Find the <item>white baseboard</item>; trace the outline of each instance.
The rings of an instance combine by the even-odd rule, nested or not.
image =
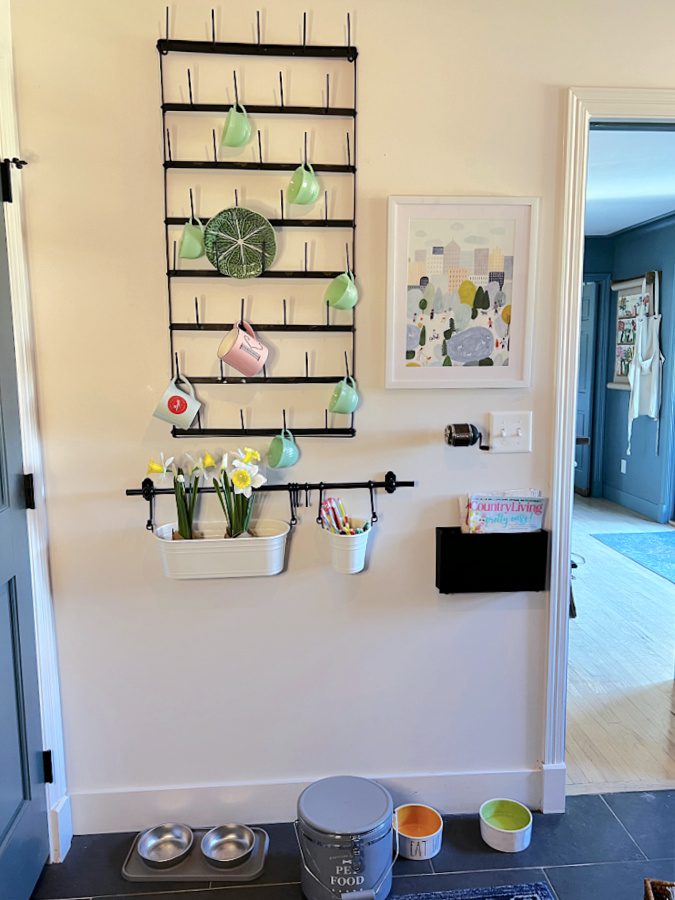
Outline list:
[[[71,800],[68,795],[64,795],[51,808],[49,812],[50,854],[50,863],[57,863],[63,862],[70,848],[73,836],[73,822]]]
[[[277,783],[203,785],[92,792],[76,792],[71,795],[74,830],[76,834],[100,833],[139,830],[162,821],[182,821],[196,827],[231,821],[258,823],[288,822],[295,820],[297,799],[301,791],[315,778],[304,781]],[[375,777],[391,791],[396,804],[418,800],[432,805],[444,813],[460,813],[475,812],[483,801],[491,797],[504,796],[519,800],[534,809],[540,809],[542,804],[542,770],[537,769],[497,772],[479,772]]]
[[[557,763],[555,764],[544,764],[542,768],[542,797],[541,810],[545,813],[561,813],[565,811],[566,782],[566,767],[565,763]]]

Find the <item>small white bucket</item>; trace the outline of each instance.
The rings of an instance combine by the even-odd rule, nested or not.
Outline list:
[[[495,798],[484,802],[479,809],[481,837],[492,848],[502,852],[519,852],[526,849],[530,844],[532,828],[532,815],[529,809],[517,801],[501,798]]]
[[[441,816],[436,810],[429,806],[421,804],[407,804],[396,808],[395,826],[398,833],[399,856],[413,860],[424,860],[433,858],[440,852],[442,843],[443,821]]]
[[[365,558],[368,539],[372,528],[355,535],[337,534],[323,528],[323,532],[330,546],[332,565],[337,572],[345,574],[354,574],[363,570],[365,566]],[[350,524],[355,528],[364,527],[365,521],[360,519],[351,519]]]

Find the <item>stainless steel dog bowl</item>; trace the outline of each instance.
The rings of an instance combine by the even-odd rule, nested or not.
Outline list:
[[[201,842],[201,851],[208,862],[215,866],[226,868],[235,867],[245,862],[252,854],[256,840],[254,832],[245,825],[228,824],[215,827],[204,835]]]
[[[186,857],[193,845],[193,831],[187,826],[182,824],[170,823],[160,825],[147,830],[140,835],[137,846],[137,850],[139,855],[147,865],[157,868],[166,868],[176,865]]]

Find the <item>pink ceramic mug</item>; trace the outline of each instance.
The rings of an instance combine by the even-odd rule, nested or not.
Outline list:
[[[257,375],[264,367],[268,354],[268,350],[258,338],[249,323],[243,321],[235,326],[223,339],[220,344],[217,353],[218,357],[245,376],[250,377]]]

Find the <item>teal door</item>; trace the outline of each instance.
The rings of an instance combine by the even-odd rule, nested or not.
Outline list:
[[[583,284],[581,311],[580,345],[576,421],[576,443],[574,483],[576,492],[588,497],[591,491],[591,477],[593,404],[594,378],[596,359],[596,333],[597,283],[591,282]]]
[[[35,638],[17,395],[17,382],[10,298],[3,206],[0,202],[0,896],[1,900],[28,900],[49,854]]]

